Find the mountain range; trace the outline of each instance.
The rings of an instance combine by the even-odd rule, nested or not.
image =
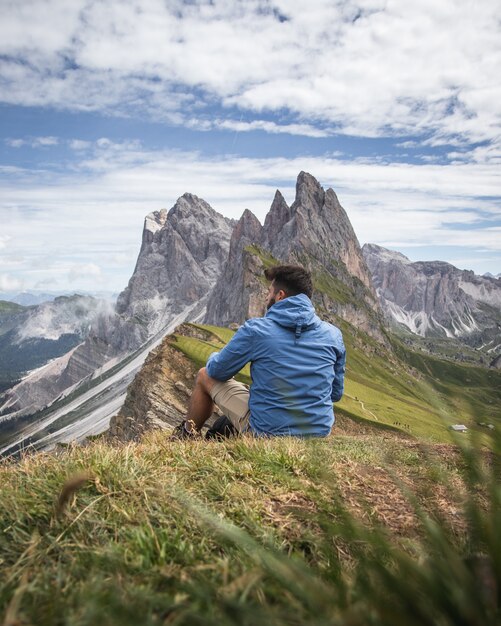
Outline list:
[[[302,263],[312,271],[315,287],[314,303],[321,316],[343,326],[353,335],[355,348],[373,354],[383,351],[394,364],[397,360],[392,347],[393,330],[419,338],[439,336],[457,346],[462,344],[492,360],[501,352],[500,329],[501,281],[461,271],[445,263],[411,263],[405,256],[368,244],[362,250],[347,215],[332,188],[325,191],[314,177],[302,171],[297,178],[295,201],[289,206],[278,189],[263,224],[247,209],[237,222],[221,216],[199,197],[185,192],[170,210],[155,211],[146,216],[137,264],[126,289],[118,297],[116,307],[98,311],[87,331],[72,348],[27,376],[0,396],[0,453],[6,453],[33,442],[41,448],[103,431],[127,400],[127,388],[141,369],[150,352],[160,345],[164,337],[184,322],[224,326],[242,323],[247,318],[263,314],[266,288],[263,268],[278,262]]]
[[[477,276],[472,271],[460,270],[448,263],[439,261],[427,262],[412,262],[399,252],[391,251],[373,244],[366,244],[363,248],[364,257],[371,272],[373,283],[386,316],[393,327],[424,338],[443,339],[454,339],[463,344],[493,357],[499,354],[501,349],[501,281],[491,276]]]

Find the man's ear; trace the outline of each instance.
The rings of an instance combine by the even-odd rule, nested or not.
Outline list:
[[[286,292],[282,289],[280,289],[277,293],[275,297],[276,301],[279,301],[285,299],[287,296]]]

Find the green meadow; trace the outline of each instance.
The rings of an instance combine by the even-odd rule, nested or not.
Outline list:
[[[388,426],[425,440],[440,442],[451,442],[449,426],[453,424],[463,424],[488,443],[490,430],[479,424],[499,423],[501,400],[501,372],[480,367],[464,365],[409,351],[401,344],[396,345],[396,355],[378,347],[367,337],[367,344],[374,348],[369,352],[359,348],[349,331],[344,333],[347,350],[347,372],[344,398],[336,405],[336,413],[345,415],[357,421],[369,422],[376,426]],[[234,333],[230,329],[204,325],[194,325],[210,334],[210,340],[205,341],[181,335],[173,335],[173,345],[200,366],[205,365],[207,358],[213,351],[221,349]],[[245,366],[238,376],[244,382],[250,382],[249,366]]]

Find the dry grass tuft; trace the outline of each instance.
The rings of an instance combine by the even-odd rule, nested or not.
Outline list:
[[[87,472],[79,473],[72,476],[67,479],[64,484],[59,495],[56,506],[56,517],[60,517],[64,512],[71,499],[76,493],[80,489],[90,482],[95,482],[95,476]]]

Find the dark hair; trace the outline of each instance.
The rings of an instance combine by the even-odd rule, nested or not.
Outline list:
[[[281,289],[286,293],[287,297],[297,295],[302,293],[311,298],[313,290],[312,278],[310,272],[301,266],[289,265],[278,265],[265,269],[264,274],[268,281],[273,281],[277,291]]]

